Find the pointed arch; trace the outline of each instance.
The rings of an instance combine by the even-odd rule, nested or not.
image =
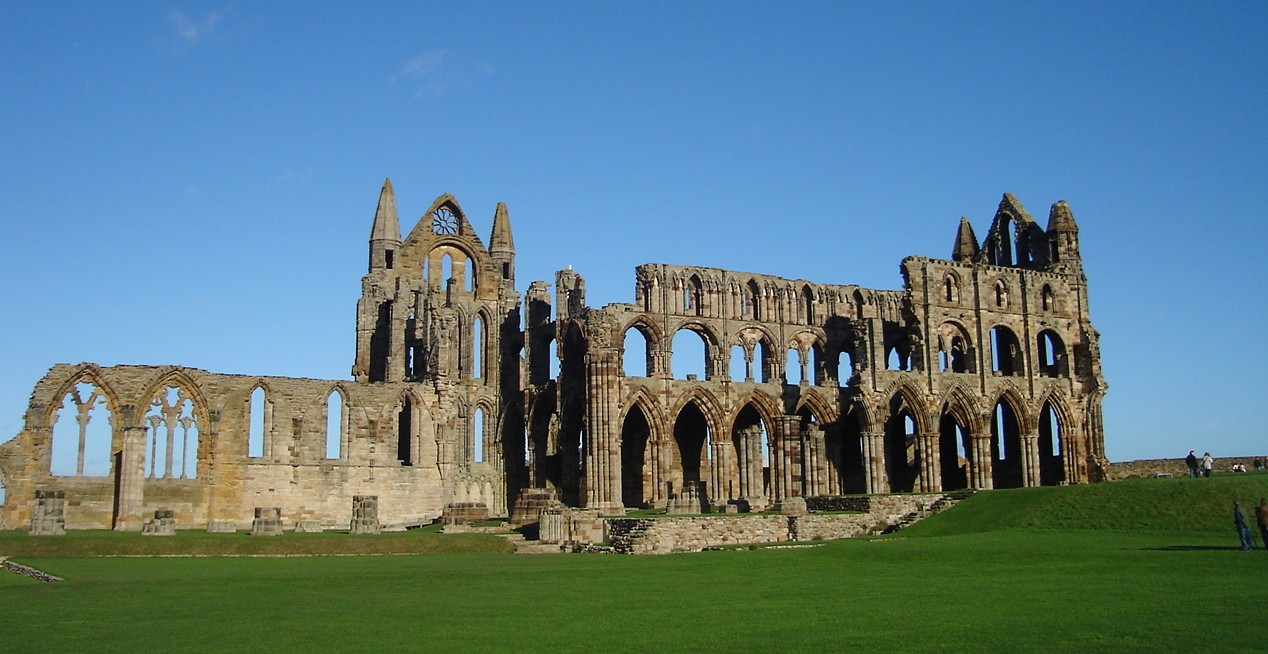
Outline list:
[[[247,457],[252,458],[259,458],[269,456],[271,452],[273,420],[273,403],[271,397],[272,393],[263,379],[257,379],[246,395],[247,439]]]
[[[82,369],[61,385],[62,389],[46,406],[49,413],[48,424],[51,430],[48,474],[55,476],[74,476],[103,477],[109,475],[112,469],[117,414],[110,408],[110,400],[101,387],[91,381],[99,376]]]
[[[989,420],[992,482],[993,488],[1014,488],[1023,486],[1025,482],[1025,468],[1022,436],[1027,430],[1028,421],[1024,401],[1019,391],[1011,386],[1006,386],[997,396],[990,414]]]
[[[1069,465],[1079,457],[1073,451],[1073,441],[1071,437],[1073,421],[1068,402],[1058,389],[1050,389],[1039,403],[1039,410],[1037,414],[1037,432],[1038,438],[1037,449],[1039,469],[1039,485],[1049,486],[1065,484],[1069,479]]]
[[[323,410],[323,415],[325,419],[325,441],[324,458],[328,460],[340,460],[346,458],[349,427],[349,405],[347,393],[342,384],[336,384],[326,393]]]
[[[159,372],[144,395],[147,409],[142,416],[143,425],[147,427],[147,446],[148,458],[145,463],[146,476],[152,478],[175,479],[194,479],[198,477],[200,455],[203,451],[203,435],[209,422],[207,404],[197,385],[183,370],[170,368]]]

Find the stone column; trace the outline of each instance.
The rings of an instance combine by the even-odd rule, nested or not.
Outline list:
[[[734,498],[736,490],[733,486],[732,479],[729,473],[732,468],[731,458],[730,454],[731,450],[726,439],[719,438],[710,434],[710,445],[712,456],[711,476],[709,487],[709,500],[713,505],[725,504],[727,500]]]
[[[114,501],[117,507],[113,528],[117,531],[139,531],[143,522],[142,508],[143,502],[146,433],[145,426],[130,426],[122,429],[121,449],[115,456],[117,496]]]
[[[866,485],[868,494],[879,494],[888,493],[890,490],[886,472],[884,445],[884,432],[864,432],[863,437],[863,453],[866,476]]]
[[[993,478],[991,448],[991,436],[987,434],[972,435],[971,441],[973,449],[973,464],[970,469],[971,477],[970,481],[971,487],[980,490],[988,490],[993,488]]]
[[[938,434],[922,433],[917,435],[917,441],[919,450],[921,491],[926,492],[940,492],[942,488],[940,476],[940,454],[938,446]]]
[[[587,406],[585,450],[585,508],[599,509],[603,513],[623,514],[618,414],[617,400],[620,368],[620,356],[616,348],[598,346],[592,338],[591,347],[586,358]]]
[[[1021,434],[1023,486],[1028,487],[1039,486],[1041,480],[1039,467],[1038,436],[1037,432]]]
[[[802,433],[803,441],[803,472],[804,476],[803,495],[808,496],[816,496],[825,494],[827,468],[824,454],[825,446],[825,436],[824,431],[819,425],[811,425]]]
[[[800,432],[801,420],[799,416],[777,416],[774,422],[774,451],[771,462],[772,491],[773,499],[778,500],[788,497],[801,496],[801,436]]]

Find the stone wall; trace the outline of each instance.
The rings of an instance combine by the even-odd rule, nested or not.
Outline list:
[[[799,516],[752,514],[643,519],[615,518],[607,519],[610,542],[618,553],[661,554],[696,551],[718,546],[848,538],[875,532],[913,513],[923,513],[944,496],[940,494],[872,497],[872,513],[856,514],[814,514]]]
[[[1183,457],[1171,459],[1150,459],[1111,463],[1109,467],[1111,479],[1121,479],[1158,476],[1159,475],[1184,476],[1189,473]],[[1254,472],[1253,463],[1256,455],[1236,457],[1214,457],[1214,473],[1231,472],[1233,465],[1240,463],[1249,471]],[[1263,461],[1268,462],[1268,455],[1258,455]],[[1197,457],[1201,458],[1202,452],[1197,452]]]

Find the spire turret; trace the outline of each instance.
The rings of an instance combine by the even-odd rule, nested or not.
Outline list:
[[[1078,228],[1072,213],[1065,200],[1061,200],[1052,205],[1046,232],[1049,243],[1051,263],[1076,262],[1080,260],[1078,237]]]
[[[401,244],[401,238],[398,218],[393,189],[390,178],[386,178],[381,190],[373,222],[370,238],[370,258],[369,267],[371,271],[378,269],[393,269],[395,254]]]
[[[504,281],[513,289],[515,276],[515,250],[508,209],[504,203],[498,203],[495,212],[489,250],[491,257],[499,264],[501,275]]]
[[[953,250],[952,255],[953,260],[964,262],[972,261],[978,254],[980,249],[978,240],[967,217],[961,217]]]

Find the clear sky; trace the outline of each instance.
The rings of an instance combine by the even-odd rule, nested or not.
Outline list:
[[[569,265],[587,277],[590,305],[633,300],[633,266],[648,262],[705,265],[883,289],[900,289],[899,261],[908,254],[948,258],[961,214],[984,236],[1003,192],[1013,192],[1044,225],[1050,204],[1065,198],[1079,222],[1094,325],[1102,334],[1107,449],[1112,460],[1184,455],[1190,448],[1220,456],[1268,453],[1265,406],[1265,297],[1262,262],[1268,246],[1268,3],[1096,2],[848,2],[330,3],[0,3],[0,440],[18,433],[32,386],[53,363],[178,364],[219,372],[346,379],[353,361],[355,309],[379,187],[392,178],[405,231],[441,193],[452,193],[485,237],[498,201],[507,202],[514,228],[520,289]]]

